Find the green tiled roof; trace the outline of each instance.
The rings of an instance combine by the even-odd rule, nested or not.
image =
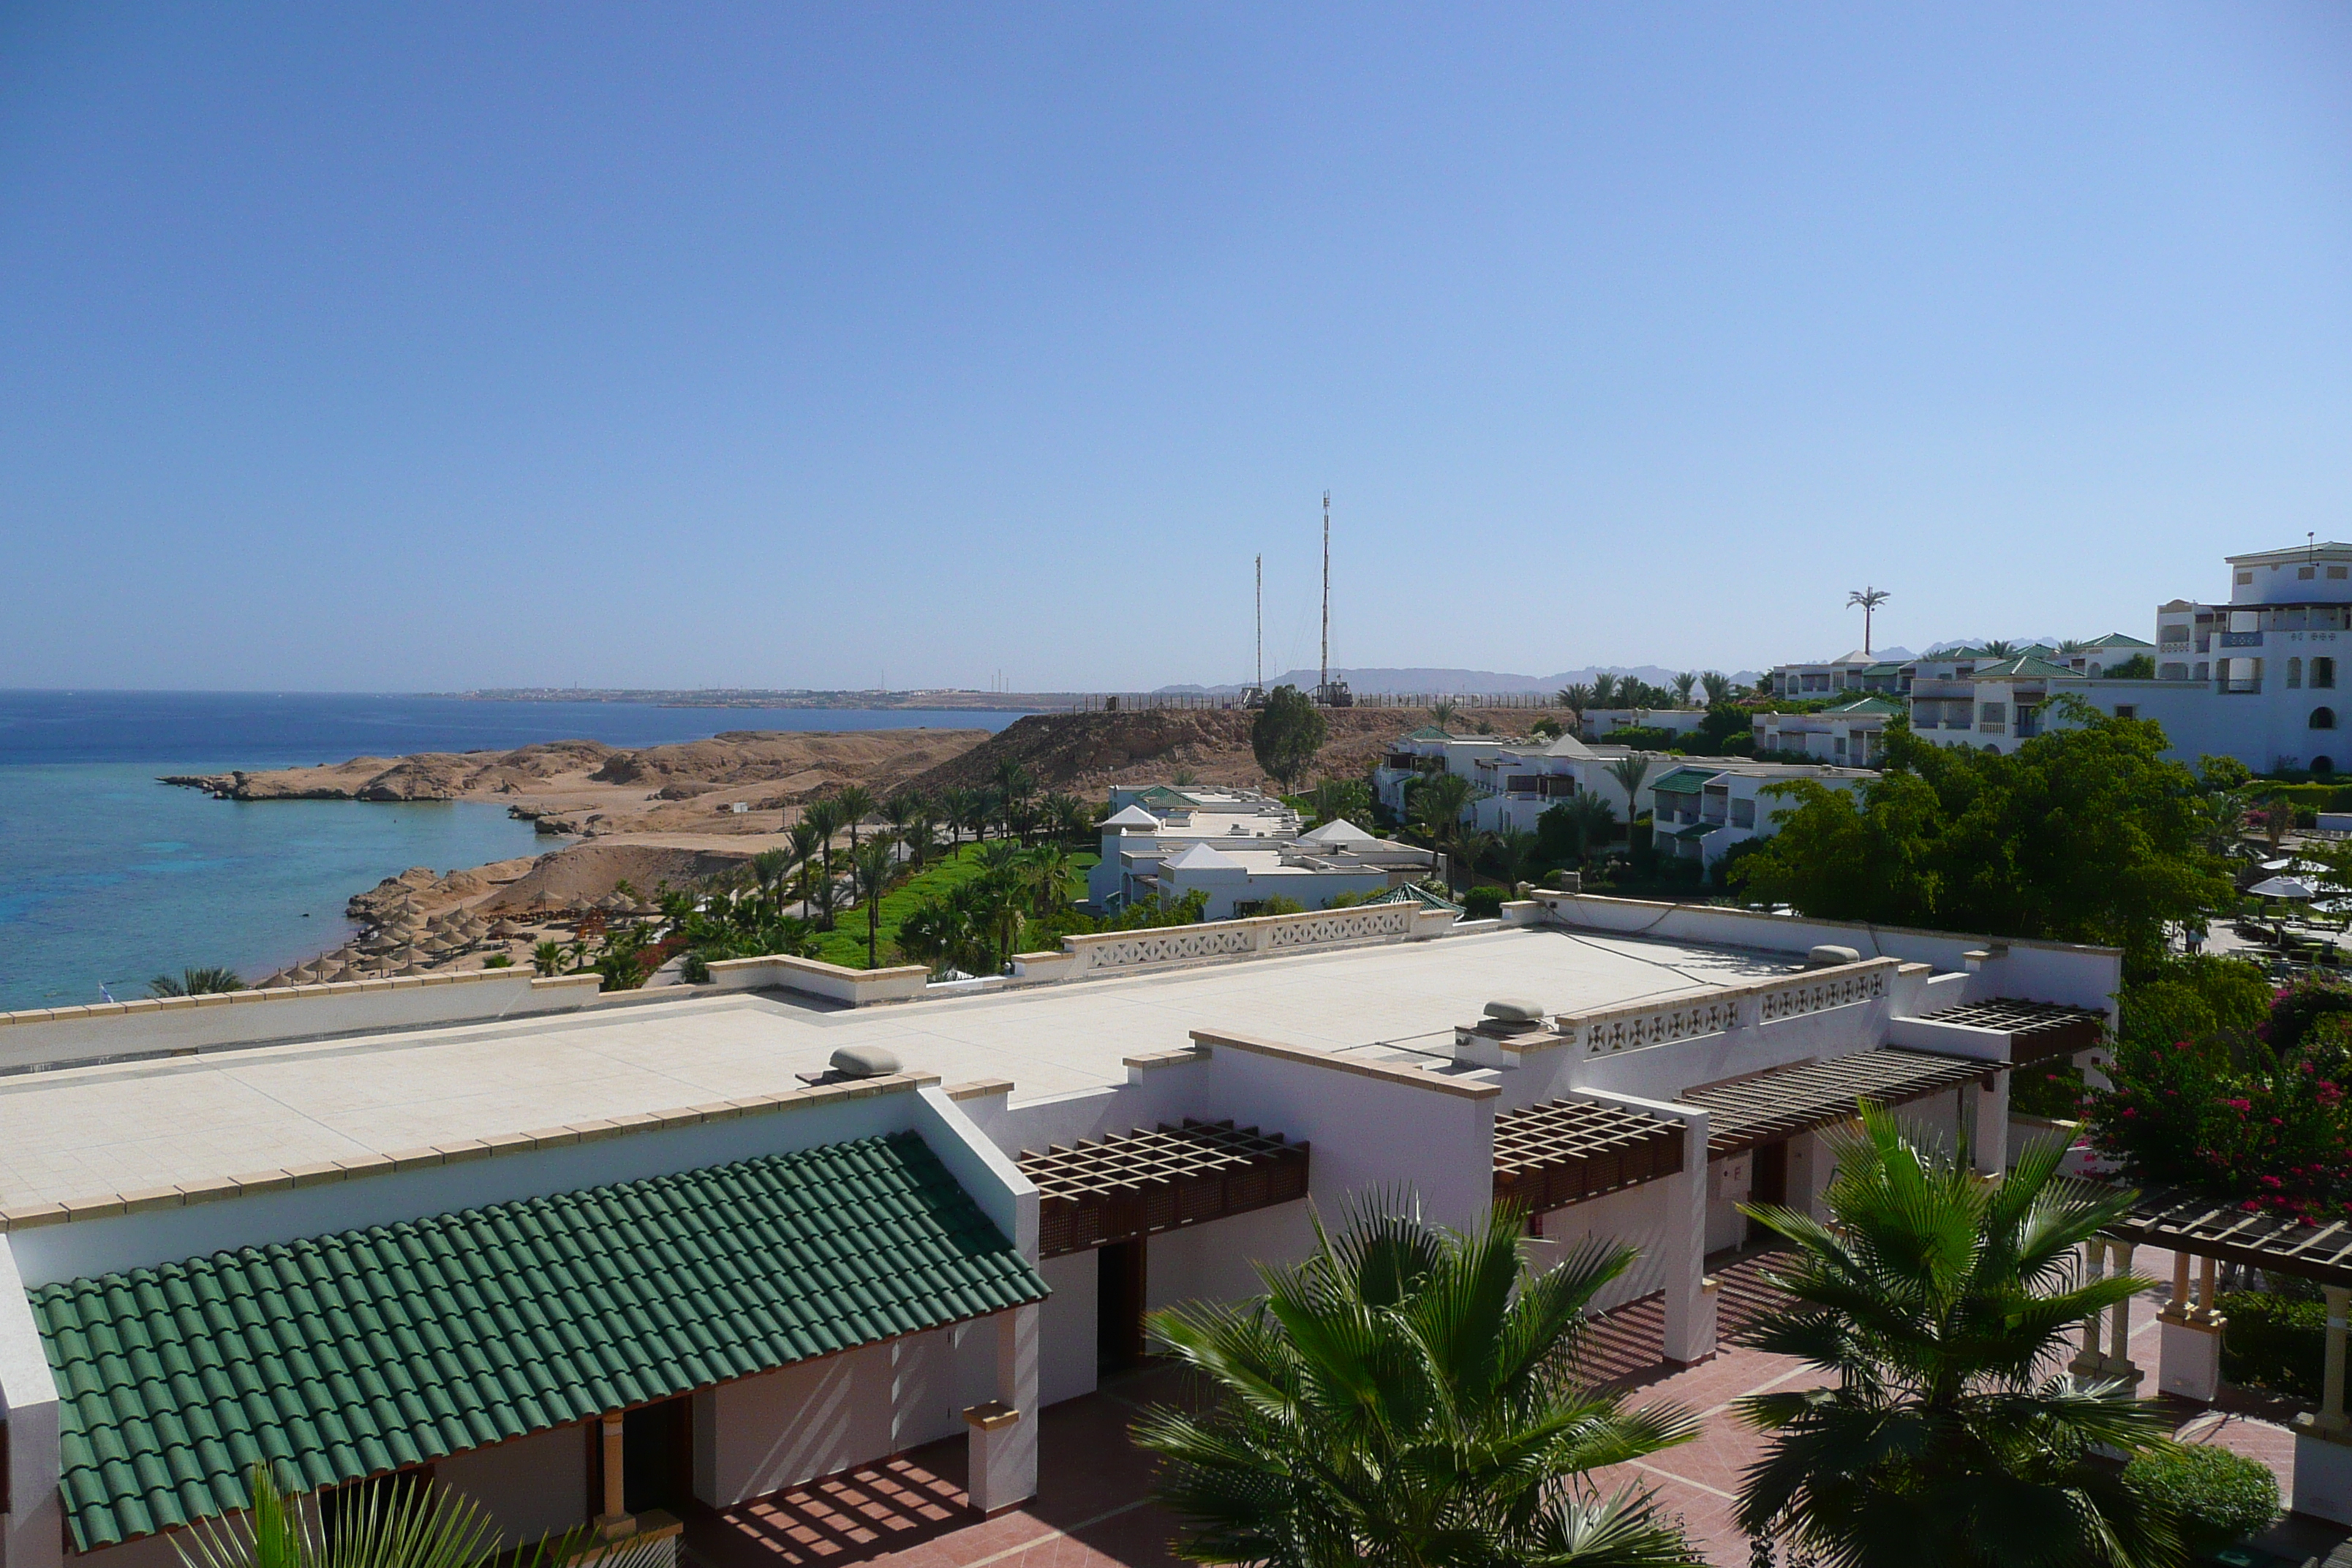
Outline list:
[[[1686,767],[1678,767],[1659,779],[1651,786],[1654,793],[1685,794],[1696,795],[1707,781],[1718,776],[1719,770]]]
[[[244,1471],[263,1458],[292,1467],[306,1489],[330,1486],[801,1361],[1044,1299],[1046,1287],[916,1134],[902,1133],[36,1288],[28,1291],[61,1397],[63,1500],[79,1551],[250,1506]]]

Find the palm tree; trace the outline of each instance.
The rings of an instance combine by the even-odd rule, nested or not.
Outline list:
[[[1597,671],[1591,683],[1593,707],[1604,709],[1620,705],[1618,699],[1619,678],[1606,671]]]
[[[1445,773],[1428,775],[1415,783],[1410,796],[1412,818],[1427,836],[1442,847],[1454,841],[1458,835],[1462,816],[1471,803],[1472,792],[1468,782],[1456,774]]]
[[[1583,711],[1595,705],[1593,687],[1588,683],[1572,683],[1559,689],[1555,694],[1554,700],[1556,705],[1570,710],[1580,717]]]
[[[1541,841],[1536,834],[1522,830],[1507,830],[1494,836],[1490,847],[1491,863],[1505,887],[1515,889],[1537,863]]]
[[[924,866],[937,847],[937,823],[931,809],[928,805],[921,805],[911,814],[899,836],[908,849],[910,861],[918,870]]]
[[[1890,592],[1867,586],[1864,589],[1850,592],[1846,604],[1848,607],[1860,606],[1865,611],[1865,638],[1863,651],[1867,655],[1872,650],[1872,626],[1875,609],[1891,596]]]
[[[853,880],[858,899],[866,905],[868,920],[868,967],[878,968],[878,917],[880,902],[891,881],[895,868],[891,840],[879,835],[851,853]]]
[[[1590,792],[1581,792],[1565,802],[1561,807],[1576,833],[1580,861],[1590,859],[1597,847],[1613,837],[1616,825],[1615,811],[1602,795]]]
[[[1030,883],[1031,913],[1041,921],[1068,911],[1070,901],[1068,890],[1073,861],[1067,847],[1057,842],[1045,842],[1025,852],[1025,872]]]
[[[1717,670],[1710,670],[1700,674],[1700,682],[1710,706],[1727,700],[1733,685],[1731,679],[1727,674]]]
[[[1136,1441],[1164,1459],[1156,1496],[1180,1519],[1179,1555],[1196,1562],[1293,1568],[1538,1563],[1561,1568],[1663,1568],[1700,1559],[1644,1491],[1596,1496],[1584,1473],[1652,1454],[1696,1435],[1696,1421],[1673,1407],[1624,1408],[1622,1395],[1591,1394],[1572,1380],[1584,1312],[1598,1291],[1633,1262],[1633,1248],[1588,1243],[1548,1272],[1530,1275],[1518,1252],[1518,1215],[1505,1209],[1473,1234],[1449,1232],[1405,1216],[1361,1212],[1335,1238],[1316,1220],[1317,1251],[1298,1266],[1257,1265],[1267,1295],[1236,1304],[1194,1303],[1152,1315],[1149,1325],[1174,1359],[1198,1374],[1207,1400],[1198,1410],[1154,1409],[1135,1428]]]
[[[1072,795],[1058,793],[1047,797],[1045,804],[1055,834],[1066,842],[1080,842],[1095,837],[1097,827],[1095,814],[1087,803]]]
[[[1675,674],[1672,679],[1672,683],[1676,698],[1678,706],[1686,708],[1691,705],[1692,693],[1698,684],[1698,677],[1696,672],[1685,671]]]
[[[1013,836],[1013,814],[1035,789],[1034,778],[1018,759],[1008,756],[999,759],[992,772],[992,781],[1000,797],[1000,810],[1008,837]]]
[[[950,830],[952,843],[960,843],[962,832],[972,818],[972,792],[967,788],[954,787],[941,791],[939,799],[940,818]]]
[[[817,908],[820,929],[831,931],[834,897],[834,884],[831,868],[832,840],[844,825],[844,813],[837,796],[813,801],[802,811],[801,823],[811,828],[816,838],[816,851],[822,861],[822,869],[817,885],[818,892],[814,902]]]
[[[783,849],[768,849],[753,856],[751,864],[751,874],[762,896],[773,900],[779,900],[781,888],[789,877],[794,860],[790,851]]]
[[[153,998],[220,994],[247,990],[245,984],[233,969],[221,966],[185,967],[178,978],[161,973],[149,982],[149,993]]]
[[[2016,647],[2007,639],[1990,639],[1981,645],[1978,651],[1980,657],[1993,660],[2004,660],[2016,657]]]
[[[895,791],[887,798],[880,808],[883,819],[890,826],[894,834],[902,837],[905,829],[918,813],[929,810],[928,804],[923,797],[910,790]]]
[[[1639,815],[1638,792],[1648,774],[1653,761],[1648,753],[1632,751],[1625,756],[1608,764],[1606,770],[1623,790],[1627,797],[1626,817],[1630,822]]]
[[[541,941],[534,946],[531,956],[535,973],[541,976],[553,976],[561,972],[564,960],[563,947],[555,941]]]
[[[2080,1323],[2146,1289],[2151,1281],[2125,1276],[2083,1282],[2074,1273],[2074,1249],[2127,1214],[2134,1194],[2061,1184],[2057,1145],[2036,1143],[2007,1175],[1987,1183],[1950,1156],[1912,1146],[1891,1111],[1865,1105],[1859,1131],[1832,1138],[1838,1174],[1825,1196],[1827,1219],[1769,1205],[1746,1212],[1796,1246],[1795,1261],[1771,1279],[1794,1300],[1744,1335],[1746,1342],[1833,1373],[1827,1387],[1748,1395],[1737,1407],[1770,1442],[1743,1479],[1738,1523],[1754,1537],[1781,1537],[1854,1568],[2034,1568],[2057,1563],[2147,1568],[2179,1561],[2171,1521],[2095,1456],[2100,1448],[2127,1456],[2164,1442],[2169,1423],[2118,1381],[2075,1383],[2053,1371]]]
[[[1432,703],[1429,710],[1431,722],[1442,731],[1450,731],[1451,725],[1459,713],[1459,705],[1450,699],[1441,699]]]
[[[444,1487],[407,1478],[365,1487],[357,1504],[331,1524],[322,1519],[323,1510],[283,1490],[268,1468],[257,1463],[247,1475],[252,1509],[245,1514],[205,1521],[172,1539],[184,1568],[463,1568],[495,1560],[517,1568],[543,1568],[593,1557],[595,1568],[648,1568],[665,1542],[608,1546],[599,1552],[592,1528],[584,1526],[509,1552],[479,1506]]]
[[[838,789],[834,797],[840,809],[851,837],[851,848],[854,854],[859,845],[859,832],[862,824],[875,816],[877,808],[876,800],[871,791],[862,784],[853,784]]]

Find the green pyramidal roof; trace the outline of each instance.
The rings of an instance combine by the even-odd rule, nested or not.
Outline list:
[[[28,1293],[60,1394],[63,1500],[78,1551],[249,1507],[244,1472],[257,1459],[282,1462],[307,1489],[329,1486],[814,1357],[1042,1300],[1046,1287],[916,1134],[903,1133],[31,1289]]]

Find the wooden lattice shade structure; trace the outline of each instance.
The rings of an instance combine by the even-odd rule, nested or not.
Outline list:
[[[2238,1201],[2172,1187],[2144,1192],[2135,1202],[2130,1216],[2109,1228],[2109,1234],[2132,1242],[2303,1278],[2323,1285],[2352,1287],[2352,1223],[2339,1221],[2312,1226],[2288,1216],[2243,1210]]]
[[[1497,1114],[1494,1128],[1495,1202],[1514,1204],[1531,1215],[1679,1172],[1684,1168],[1685,1122],[1651,1117],[1626,1108],[1600,1101],[1561,1100]]]
[[[2021,1067],[2088,1049],[2101,1043],[2106,1029],[2106,1015],[2096,1010],[2057,1004],[1993,997],[1927,1015],[1924,1021],[1958,1025],[2003,1032],[2011,1035],[2011,1064]]]
[[[1881,1047],[1826,1059],[1791,1065],[1682,1094],[1679,1100],[1708,1110],[1710,1156],[1730,1154],[1852,1119],[1861,1100],[1886,1106],[1899,1105],[1989,1078],[2009,1067],[2009,1063],[1944,1056],[1896,1047]]]
[[[1305,1198],[1308,1190],[1309,1145],[1228,1122],[1189,1121],[1019,1154],[1017,1166],[1040,1190],[1040,1255],[1053,1258]]]

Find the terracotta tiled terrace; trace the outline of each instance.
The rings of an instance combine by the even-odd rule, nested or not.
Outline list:
[[[1127,1429],[1146,1405],[1178,1398],[1182,1383],[1173,1371],[1155,1367],[1109,1382],[1098,1394],[1053,1407],[1043,1415],[1040,1497],[993,1520],[981,1520],[964,1501],[965,1444],[955,1439],[723,1511],[700,1509],[688,1517],[686,1540],[691,1568],[839,1568],[869,1563],[887,1568],[1173,1568],[1171,1517],[1148,1500],[1152,1462],[1128,1441]],[[1725,1568],[1748,1568],[1750,1542],[1732,1522],[1741,1473],[1762,1446],[1732,1410],[1739,1397],[1770,1389],[1809,1385],[1815,1376],[1799,1362],[1735,1346],[1692,1368],[1673,1368],[1660,1359],[1664,1320],[1655,1297],[1622,1307],[1596,1324],[1586,1349],[1587,1373],[1642,1403],[1667,1400],[1701,1413],[1704,1428],[1696,1441],[1595,1477],[1605,1489],[1632,1482],[1654,1488],[1663,1507],[1680,1516],[1707,1560]],[[2285,1492],[2292,1485],[2293,1444],[2285,1411],[2240,1402],[2212,1410],[2179,1404],[2178,1433],[2184,1441],[2218,1443],[2271,1466]],[[1727,1339],[1777,1302],[1763,1279],[1769,1255],[1716,1258],[1721,1326]],[[2343,1530],[2291,1517],[2262,1542],[2292,1563],[2324,1556],[2345,1538]],[[2153,1376],[2160,1289],[2133,1303],[2133,1358]],[[2150,1278],[2169,1278],[2170,1255],[2142,1248],[2134,1267]]]

